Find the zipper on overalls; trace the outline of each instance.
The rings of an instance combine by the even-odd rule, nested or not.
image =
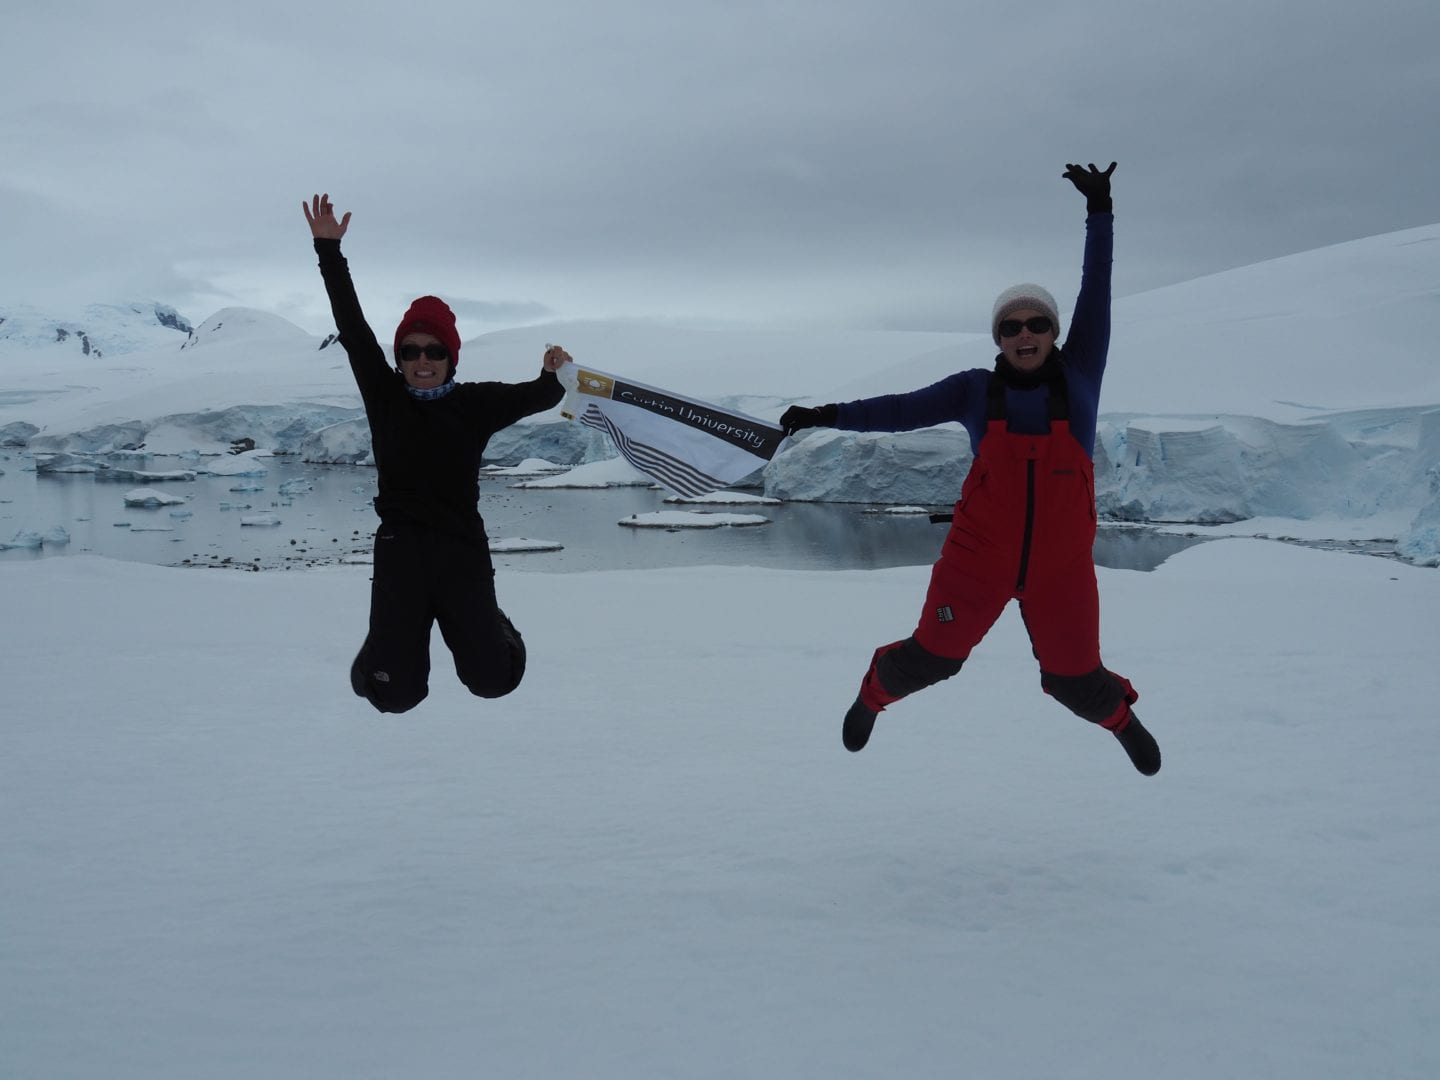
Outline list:
[[[1036,449],[1032,446],[1027,463],[1026,507],[1021,550],[1015,589],[1017,595],[1023,593],[1026,585],[1033,538],[1036,504]],[[1007,432],[1009,428],[1004,384],[997,375],[992,375],[987,391],[987,423],[997,420],[1003,421]],[[1047,393],[1047,419],[1052,422],[1057,419],[1068,420],[1068,396],[1063,381],[1056,381]],[[1053,423],[1047,426],[1047,438],[1053,433]]]
[[[1035,511],[1035,460],[1032,456],[1027,462],[1027,478],[1026,507],[1019,566],[1015,590],[1017,594],[1024,593],[1028,570],[1028,562],[1031,550]]]

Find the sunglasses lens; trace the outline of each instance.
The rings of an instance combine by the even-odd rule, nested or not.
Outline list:
[[[414,362],[422,356],[432,361],[439,361],[448,359],[449,355],[448,351],[444,346],[437,343],[432,343],[422,346],[412,344],[401,345],[400,355],[402,360],[409,362]]]
[[[1004,319],[998,325],[999,335],[1003,338],[1015,337],[1024,329],[1028,330],[1033,334],[1043,334],[1053,331],[1052,321],[1046,316],[1036,316],[1028,319],[1023,322],[1015,319]]]

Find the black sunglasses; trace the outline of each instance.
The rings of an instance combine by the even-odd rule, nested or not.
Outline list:
[[[405,344],[400,347],[400,357],[402,361],[413,362],[423,356],[432,361],[448,360],[450,356],[448,349],[440,343],[430,343],[423,346],[412,344]]]
[[[1005,319],[1000,321],[997,329],[1001,338],[1008,338],[1017,336],[1023,328],[1038,336],[1053,331],[1053,322],[1049,317],[1041,315],[1032,317],[1023,321],[1014,319]]]

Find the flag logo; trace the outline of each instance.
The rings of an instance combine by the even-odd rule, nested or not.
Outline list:
[[[952,608],[948,605],[938,607],[936,613],[938,621],[942,623],[954,622],[954,616]]]
[[[613,395],[614,380],[608,376],[588,369],[581,369],[578,373],[578,382],[577,389],[582,393],[608,398]]]

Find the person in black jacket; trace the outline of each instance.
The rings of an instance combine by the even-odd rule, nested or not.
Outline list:
[[[328,195],[316,195],[303,205],[339,335],[361,394],[371,432],[379,488],[374,504],[381,521],[374,541],[374,568],[368,634],[351,668],[351,688],[381,712],[406,712],[428,696],[430,630],[437,622],[461,681],[474,695],[495,699],[514,691],[523,676],[527,652],[520,634],[498,605],[486,531],[477,507],[480,460],[490,436],[520,419],[556,406],[565,393],[555,373],[572,358],[559,345],[546,348],[539,376],[524,384],[455,382],[461,344],[453,311],[436,296],[416,298],[396,329],[393,345],[394,368],[364,317],[340,245],[352,214],[337,219]]]

